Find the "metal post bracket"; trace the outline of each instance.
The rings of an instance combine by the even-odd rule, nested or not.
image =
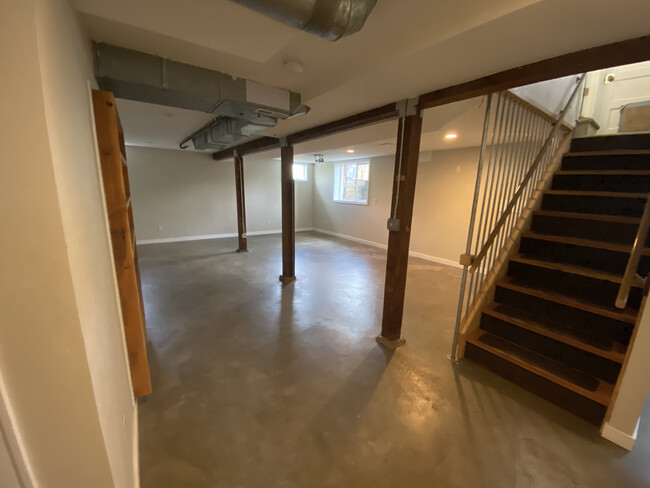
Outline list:
[[[399,115],[399,118],[403,118],[407,116],[411,116],[418,115],[418,109],[419,97],[413,97],[415,98],[404,99],[396,103]]]

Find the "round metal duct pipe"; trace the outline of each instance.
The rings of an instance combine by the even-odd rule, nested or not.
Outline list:
[[[330,41],[335,41],[342,37],[356,33],[361,29],[376,4],[377,0],[231,0],[237,3],[289,25],[324,38]]]

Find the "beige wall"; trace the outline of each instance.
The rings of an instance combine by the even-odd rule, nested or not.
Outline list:
[[[87,85],[93,74],[88,44],[68,3],[62,0],[8,0],[2,4],[2,17],[9,20],[0,31],[0,53],[2,106],[0,125],[3,149],[0,203],[3,213],[3,238],[0,245],[0,317],[0,368],[6,388],[5,402],[15,414],[15,436],[24,444],[26,462],[32,467],[37,487],[81,486],[106,487],[134,485],[133,408],[102,195],[96,161]]]
[[[417,180],[411,244],[412,254],[453,265],[457,263],[459,256],[465,249],[478,157],[478,148],[469,148],[421,154]],[[385,225],[390,212],[394,165],[394,156],[371,158],[368,206],[332,202],[335,162],[315,165],[314,228],[382,245],[387,245],[388,232]]]
[[[5,437],[0,425],[0,486],[4,488],[21,488],[21,484],[18,473],[14,467],[13,463]]]
[[[128,146],[127,152],[137,238],[139,242],[163,239],[173,239],[200,236],[233,235],[237,233],[234,164],[226,161],[216,162],[211,159],[210,154]],[[275,160],[245,160],[244,166],[246,201],[247,229],[249,233],[280,231],[281,225],[280,162]],[[309,182],[296,182],[296,228],[312,228],[313,170],[309,164]]]

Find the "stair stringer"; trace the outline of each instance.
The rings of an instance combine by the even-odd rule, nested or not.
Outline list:
[[[561,167],[563,156],[569,151],[574,132],[563,128],[566,132],[544,173],[538,182],[527,203],[495,261],[475,299],[461,323],[457,355],[458,359],[463,358],[466,344],[465,337],[480,327],[481,309],[493,301],[497,282],[506,275],[510,258],[518,253],[522,234],[531,229],[533,213],[541,208],[543,193],[551,187],[554,173]]]

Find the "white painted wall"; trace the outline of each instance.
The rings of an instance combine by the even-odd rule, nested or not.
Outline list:
[[[455,149],[421,154],[418,172],[410,249],[413,254],[447,264],[457,265],[459,254],[464,253],[479,153],[478,148]],[[390,210],[394,169],[394,156],[371,158],[370,166],[369,205],[356,205],[332,202],[335,163],[316,164],[315,173],[314,212],[314,227],[332,233],[347,236],[385,246],[388,238],[386,223]]]
[[[569,99],[576,85],[577,76],[570,76],[519,87],[511,90],[515,94],[552,115],[557,116],[565,106]],[[565,117],[565,121],[573,126],[578,116],[581,102],[579,92],[575,98],[571,108]]]
[[[22,459],[32,468],[36,487],[82,486],[105,487],[135,486],[133,428],[134,410],[102,193],[96,158],[87,83],[93,78],[88,39],[83,35],[73,11],[65,0],[7,0],[0,6],[2,18],[9,19],[0,31],[1,94],[0,135],[4,147],[0,181],[0,205],[3,215],[3,236],[0,246],[0,315],[4,323],[0,330],[0,368],[6,390],[5,403],[13,415],[14,434],[26,451]]]
[[[623,369],[623,374],[615,400],[614,405],[611,409],[602,430],[603,436],[627,449],[632,449],[636,439],[638,422],[650,391],[650,300],[646,299],[643,305],[643,312],[634,338],[631,350]]]
[[[127,151],[136,233],[139,243],[161,240],[170,240],[202,236],[236,235],[237,231],[234,165],[232,161],[213,161],[209,154],[162,149],[128,146]],[[248,160],[244,157],[244,171],[247,223],[248,233],[265,232],[280,232],[281,226],[280,162],[272,159],[262,160]],[[312,228],[313,182],[313,166],[308,164],[309,181],[296,183],[296,229]]]

